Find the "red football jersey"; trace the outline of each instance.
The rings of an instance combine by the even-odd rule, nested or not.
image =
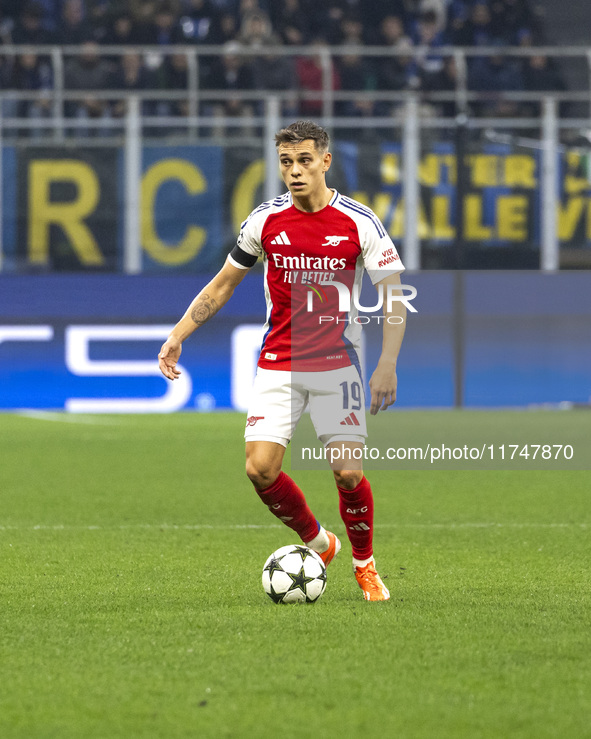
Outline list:
[[[335,191],[330,203],[320,211],[309,213],[295,208],[290,193],[264,203],[254,210],[243,224],[236,246],[229,259],[237,268],[250,268],[260,256],[264,261],[264,285],[267,309],[259,366],[266,369],[309,371],[325,371],[359,363],[358,352],[362,325],[356,321],[357,311],[352,300],[346,305],[346,295],[352,296],[354,287],[360,291],[364,268],[374,284],[391,274],[401,272],[404,268],[394,245],[380,221],[371,209]]]

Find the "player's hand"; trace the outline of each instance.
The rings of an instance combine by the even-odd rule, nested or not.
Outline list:
[[[176,366],[182,350],[182,344],[177,340],[169,338],[163,345],[158,356],[160,370],[164,376],[171,380],[177,379],[181,373]]]
[[[397,379],[396,372],[396,368],[394,364],[381,364],[379,363],[371,378],[369,384],[371,392],[371,397],[370,414],[375,415],[381,410],[385,410],[396,402]]]

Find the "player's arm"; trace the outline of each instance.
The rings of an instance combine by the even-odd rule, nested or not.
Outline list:
[[[183,341],[219,311],[229,300],[238,284],[242,281],[249,269],[241,269],[235,266],[227,259],[223,267],[217,274],[194,299],[183,316],[173,329],[167,340],[163,345],[158,356],[160,370],[167,378],[174,380],[181,374],[176,366],[181,353]]]
[[[371,400],[370,412],[373,416],[380,410],[384,410],[395,403],[397,384],[396,365],[406,326],[406,307],[403,301],[393,300],[390,307],[387,300],[389,285],[393,295],[402,295],[403,291],[394,289],[401,286],[400,273],[389,275],[375,285],[378,290],[382,287],[384,298],[384,310],[382,351],[376,368],[370,380]]]

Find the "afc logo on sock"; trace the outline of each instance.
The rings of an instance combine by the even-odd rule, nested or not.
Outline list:
[[[364,505],[364,507],[357,509],[355,509],[347,508],[346,512],[355,515],[357,515],[365,513],[368,511],[368,507]]]

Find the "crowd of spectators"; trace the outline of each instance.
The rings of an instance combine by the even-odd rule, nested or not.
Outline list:
[[[467,89],[489,93],[488,100],[472,107],[475,115],[511,116],[537,113],[536,105],[504,101],[494,94],[504,90],[562,90],[566,86],[556,63],[544,56],[516,57],[505,54],[506,46],[535,46],[545,42],[542,18],[534,0],[326,0],[320,3],[315,0],[3,0],[0,4],[0,44],[81,45],[82,54],[65,53],[64,90],[86,92],[82,99],[67,101],[64,114],[70,118],[115,120],[125,114],[125,101],[90,95],[96,90],[188,90],[189,74],[186,53],[167,54],[144,50],[125,54],[101,54],[100,46],[144,45],[157,46],[221,45],[221,54],[199,57],[199,82],[202,111],[224,119],[243,118],[257,111],[257,99],[242,101],[231,91],[281,90],[284,114],[311,117],[321,114],[326,48],[342,47],[332,58],[332,87],[338,92],[417,90],[427,93],[455,90],[458,71],[453,57],[441,53],[441,46],[498,47],[498,55],[469,57]],[[35,100],[13,100],[13,116],[36,119],[50,115],[55,74],[51,56],[45,53],[2,54],[0,45],[0,84],[5,90],[36,91]],[[335,114],[354,117],[393,115],[397,105],[385,95],[383,100],[355,99],[337,100]],[[181,117],[190,113],[187,101],[144,100],[145,114]],[[272,52],[272,47],[308,47],[309,55],[282,56]],[[433,112],[451,116],[458,112],[453,101],[433,103]],[[373,46],[387,47],[397,53],[380,56],[363,55],[361,49]],[[226,98],[207,100],[207,91],[228,91]]]

